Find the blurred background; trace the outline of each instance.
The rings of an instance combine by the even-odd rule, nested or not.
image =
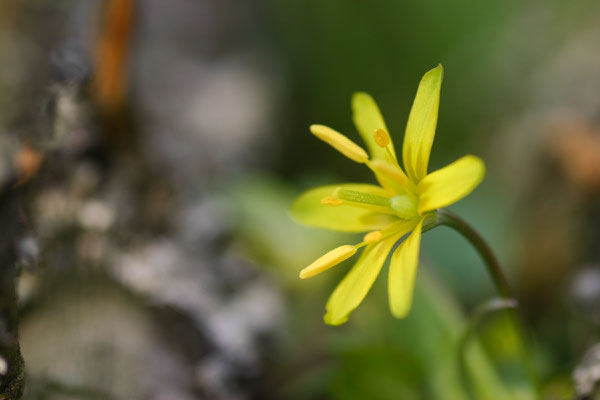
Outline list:
[[[0,0],[0,164],[2,235],[2,265],[16,266],[20,347],[25,361],[26,399],[591,399],[600,374],[600,19],[600,3],[590,0],[478,1],[232,0]],[[350,116],[350,97],[357,90],[369,92],[378,102],[396,145],[402,142],[405,123],[421,75],[441,62],[445,69],[438,126],[429,169],[434,170],[470,152],[484,158],[488,173],[480,188],[451,208],[473,224],[493,245],[518,294],[527,337],[526,358],[503,315],[485,316],[466,349],[458,346],[474,306],[496,295],[481,261],[465,240],[444,227],[427,233],[423,239],[415,302],[410,318],[395,321],[388,312],[385,273],[346,325],[331,328],[322,322],[327,297],[351,265],[347,263],[308,281],[298,279],[299,270],[338,244],[357,242],[355,237],[297,226],[287,212],[294,198],[308,187],[338,182],[374,182],[368,170],[343,157],[308,133],[310,123],[326,123],[360,142]],[[0,359],[0,376],[13,367]],[[466,374],[458,360],[466,353]]]

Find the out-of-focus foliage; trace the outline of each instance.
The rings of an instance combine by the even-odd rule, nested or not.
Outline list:
[[[346,328],[338,328],[333,332],[321,325],[312,308],[307,315],[306,304],[327,295],[327,288],[335,283],[336,273],[311,280],[311,286],[297,280],[288,322],[292,325],[312,325],[310,336],[324,335],[323,339],[309,342],[310,348],[300,352],[301,364],[306,366],[288,373],[293,375],[282,391],[291,398],[312,398],[316,392],[339,398],[390,398],[396,392],[404,398],[420,398],[425,393],[435,398],[469,399],[469,393],[459,365],[459,342],[466,328],[465,319],[450,295],[425,271],[420,273],[415,299],[415,308],[407,320],[396,320],[388,313],[385,292],[371,295],[364,308],[355,312],[357,321]],[[285,185],[273,180],[260,181],[255,179],[235,186],[232,191],[248,207],[242,207],[239,216],[241,238],[252,247],[254,259],[266,265],[292,266],[304,257],[310,260],[318,256],[328,244],[326,237],[334,238],[340,235],[323,231],[320,241],[308,229],[295,227],[286,212],[293,195]],[[477,399],[533,399],[535,390],[516,369],[516,383],[505,383],[496,373],[489,358],[483,355],[478,343],[468,347],[466,380]],[[276,234],[283,229],[287,232],[296,232],[293,236],[296,243],[314,243],[304,247],[305,253],[300,257],[293,251],[284,251]],[[304,347],[302,335],[291,339],[285,349],[296,349],[292,354]],[[506,362],[518,360],[520,353],[500,351]],[[499,335],[510,339],[510,328],[499,326]],[[319,366],[313,366],[311,359],[318,360]],[[290,333],[295,336],[300,332],[293,328]],[[268,208],[268,218],[260,211]],[[263,216],[255,221],[256,215]],[[322,279],[328,279],[325,286]],[[287,369],[284,363],[280,368]],[[373,291],[382,291],[381,287]]]
[[[597,381],[600,316],[600,202],[600,54],[598,50],[600,4],[593,0],[476,1],[222,0],[134,0],[131,21],[114,0],[122,29],[111,30],[105,0],[26,0],[0,3],[0,178],[4,183],[29,154],[27,184],[17,187],[22,229],[14,239],[21,274],[19,282],[22,349],[27,367],[28,399],[53,399],[78,396],[115,398],[224,399],[280,398],[299,399],[469,399],[469,386],[475,399],[531,399],[539,388],[544,399],[573,399],[576,392],[591,396]],[[384,278],[380,279],[347,326],[332,329],[322,322],[325,301],[351,263],[345,263],[310,281],[298,280],[298,272],[325,251],[356,237],[297,226],[287,214],[294,197],[315,185],[347,181],[372,182],[370,172],[339,155],[308,133],[310,123],[328,124],[358,142],[350,116],[350,94],[361,90],[371,93],[381,108],[394,141],[400,144],[420,75],[440,62],[445,69],[438,126],[430,166],[430,172],[465,153],[481,155],[489,168],[480,189],[453,207],[490,241],[516,288],[528,339],[530,363],[538,378],[533,383],[501,313],[485,317],[469,350],[470,379],[463,381],[457,361],[457,344],[474,305],[495,295],[478,255],[456,234],[443,228],[424,234],[414,308],[407,320],[394,320],[388,312]],[[112,100],[110,108],[100,103],[98,82],[117,82]],[[98,60],[103,48],[113,57]]]

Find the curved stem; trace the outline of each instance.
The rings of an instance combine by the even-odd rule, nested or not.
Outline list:
[[[537,379],[527,351],[525,345],[525,335],[516,308],[518,304],[515,299],[513,292],[495,255],[487,243],[479,233],[465,221],[454,213],[444,209],[439,209],[431,218],[425,221],[424,231],[429,230],[436,226],[443,225],[450,227],[457,231],[473,245],[484,261],[499,294],[502,299],[511,301],[511,306],[507,311],[516,333],[519,338],[523,353],[523,360],[525,365],[526,373],[537,389]],[[476,313],[474,318],[478,318]]]
[[[445,225],[454,229],[469,241],[476,249],[484,261],[499,294],[503,298],[514,298],[513,292],[501,268],[497,258],[487,243],[478,232],[473,229],[468,223],[454,213],[444,209],[439,209],[437,212],[437,218],[436,225]]]

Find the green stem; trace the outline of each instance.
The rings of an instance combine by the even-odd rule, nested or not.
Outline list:
[[[443,225],[450,227],[457,231],[473,245],[484,261],[499,294],[502,299],[510,301],[512,305],[507,311],[521,345],[524,365],[527,374],[537,391],[537,380],[524,340],[525,336],[521,321],[516,310],[517,303],[512,290],[505,276],[498,260],[490,247],[480,234],[476,231],[465,221],[454,213],[444,209],[439,209],[431,218],[425,221],[424,231],[431,229],[436,226]],[[476,324],[480,318],[476,312],[475,321],[471,324]]]
[[[514,298],[513,292],[509,284],[495,255],[487,243],[478,232],[473,229],[468,223],[454,213],[444,209],[439,209],[437,212],[437,218],[436,225],[444,225],[453,228],[469,241],[476,249],[484,261],[500,296],[505,299]]]

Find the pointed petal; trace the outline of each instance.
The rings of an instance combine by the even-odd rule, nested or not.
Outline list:
[[[326,323],[332,325],[339,325],[347,321],[349,315],[362,301],[370,289],[378,275],[395,241],[399,239],[400,235],[394,235],[378,242],[367,246],[356,263],[345,277],[336,288],[328,300],[326,307],[326,315],[323,317]]]
[[[330,145],[347,157],[358,163],[364,163],[368,160],[368,156],[365,150],[356,144],[344,135],[338,132],[333,129],[323,125],[314,124],[309,127],[312,134]]]
[[[423,77],[419,85],[415,99],[408,119],[403,146],[403,161],[405,169],[408,175],[414,182],[418,182],[426,175],[429,158],[434,138],[437,121],[441,86],[443,75],[443,69],[441,65],[427,72]]]
[[[381,196],[387,196],[386,190],[378,186],[366,184],[340,184],[323,186],[311,189],[298,197],[291,207],[291,214],[296,221],[305,225],[345,232],[363,232],[381,229],[398,219],[392,215],[378,213],[371,210],[344,205],[334,206],[321,204],[322,199],[331,195],[338,188],[358,191]]]
[[[299,276],[302,280],[317,275],[351,257],[357,252],[356,246],[348,245],[343,245],[332,250],[320,257],[300,272]],[[381,231],[372,231],[376,233]]]
[[[471,155],[467,155],[445,167],[433,172],[422,179],[417,188],[417,192],[419,197],[419,206],[418,210],[420,214],[439,208],[445,207],[456,202],[466,196],[477,187],[482,180],[485,174],[485,163],[479,158]]]
[[[397,318],[403,318],[408,315],[411,308],[417,267],[418,263],[422,225],[422,220],[405,241],[401,243],[392,256],[390,265],[388,281],[389,303],[392,314]]]
[[[414,223],[410,221],[400,225],[396,233],[373,244],[367,246],[356,263],[345,277],[336,288],[329,299],[326,308],[327,312],[324,319],[327,324],[334,325],[339,325],[347,321],[349,315],[362,301],[370,289],[378,275],[388,255],[396,241],[408,232],[414,227]]]
[[[377,105],[374,100],[369,94],[362,92],[358,92],[353,95],[351,103],[354,124],[365,142],[373,159],[385,159],[385,149],[381,147],[375,142],[374,133],[376,129],[382,129],[388,132],[385,122]],[[390,142],[390,149],[395,153],[392,141]]]

